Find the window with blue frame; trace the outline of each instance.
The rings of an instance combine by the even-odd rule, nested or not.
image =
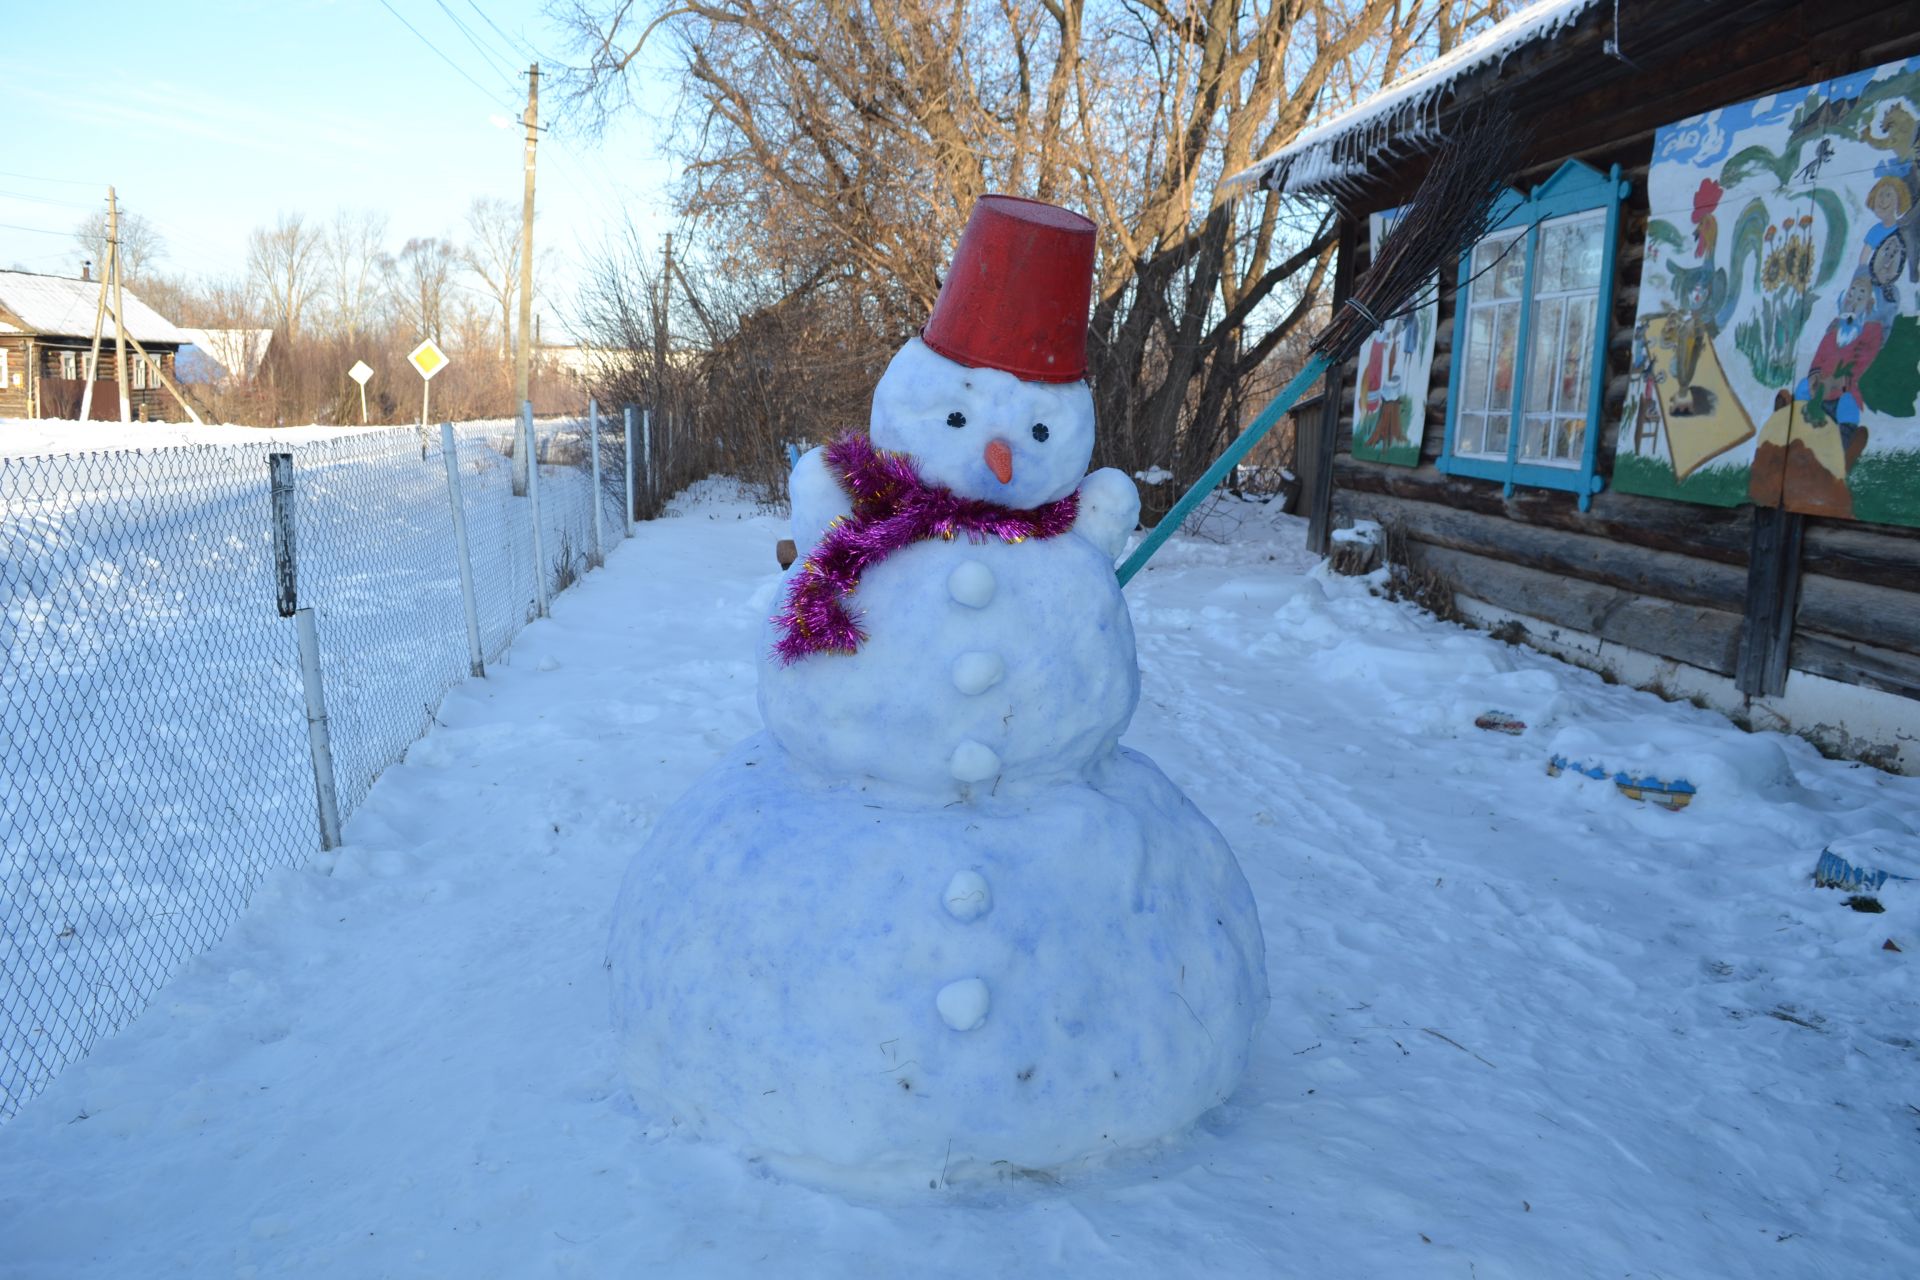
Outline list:
[[[1621,202],[1629,190],[1616,165],[1606,174],[1572,159],[1528,196],[1511,190],[1498,201],[1489,233],[1461,260],[1455,304],[1455,350],[1451,365],[1445,447],[1439,465],[1444,472],[1501,481],[1509,495],[1517,484],[1573,491],[1584,510],[1605,482],[1594,473],[1606,373],[1606,353]]]

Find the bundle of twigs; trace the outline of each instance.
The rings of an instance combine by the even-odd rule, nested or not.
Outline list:
[[[1311,345],[1313,355],[1282,392],[1186,492],[1118,569],[1123,586],[1253,447],[1328,369],[1352,356],[1368,336],[1393,317],[1425,301],[1416,298],[1443,263],[1468,252],[1487,234],[1500,192],[1518,168],[1523,142],[1509,110],[1495,101],[1465,114],[1440,145],[1406,212],[1380,246],[1372,264]]]
[[[1510,111],[1492,104],[1466,115],[1442,141],[1408,208],[1376,251],[1372,263],[1310,347],[1336,364],[1355,354],[1365,339],[1393,317],[1427,300],[1417,297],[1441,265],[1466,253],[1489,232],[1497,198],[1519,165],[1523,143]]]

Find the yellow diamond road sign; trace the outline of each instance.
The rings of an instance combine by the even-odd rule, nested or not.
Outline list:
[[[431,338],[424,341],[409,354],[408,360],[416,368],[423,378],[429,380],[449,362],[449,358]]]

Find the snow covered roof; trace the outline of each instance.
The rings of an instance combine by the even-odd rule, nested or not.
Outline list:
[[[1525,46],[1549,39],[1569,27],[1599,0],[1536,0],[1508,18],[1389,85],[1366,100],[1302,132],[1287,145],[1223,181],[1229,187],[1263,186],[1286,193],[1352,190],[1382,158],[1424,148],[1419,145],[1437,137],[1439,109],[1443,98],[1463,77],[1488,67],[1498,68],[1511,55]]]
[[[46,336],[91,338],[101,282],[15,271],[0,271],[0,307],[26,332]],[[149,308],[132,291],[123,289],[127,331],[142,343],[181,345],[191,340],[186,333]],[[111,336],[112,326],[108,319],[104,332]]]
[[[201,352],[226,375],[249,378],[255,374],[266,355],[274,332],[271,328],[230,328],[226,329],[184,328],[180,331],[191,344]]]

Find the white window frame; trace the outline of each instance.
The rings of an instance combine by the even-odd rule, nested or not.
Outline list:
[[[1512,388],[1504,406],[1493,394],[1493,353],[1489,353],[1487,384],[1479,406],[1466,405],[1466,371],[1471,361],[1471,323],[1477,307],[1473,251],[1460,256],[1456,299],[1455,342],[1451,360],[1445,440],[1438,466],[1440,471],[1501,482],[1508,497],[1518,485],[1572,491],[1583,511],[1606,482],[1596,472],[1622,203],[1631,188],[1614,165],[1607,174],[1570,158],[1552,177],[1529,193],[1508,190],[1496,204],[1489,232],[1479,243],[1497,242],[1524,256],[1525,272],[1520,291]],[[1533,337],[1532,322],[1538,302],[1585,294],[1585,288],[1535,298],[1537,259],[1543,228],[1577,222],[1585,218],[1603,220],[1601,265],[1586,356],[1579,373],[1585,385],[1584,429],[1576,456],[1562,458],[1523,456]],[[1495,412],[1507,415],[1503,449],[1486,448],[1489,431],[1476,435],[1471,422],[1463,432],[1462,410],[1488,421]]]
[[[1538,340],[1545,304],[1560,303],[1553,344],[1541,365],[1536,363],[1542,354],[1537,345],[1527,354],[1527,384],[1518,390],[1519,435],[1515,456],[1522,463],[1578,470],[1585,438],[1584,429],[1577,444],[1569,437],[1564,452],[1554,450],[1566,423],[1572,417],[1589,418],[1587,404],[1572,409],[1561,405],[1561,394],[1566,382],[1558,374],[1567,355],[1566,334],[1570,302],[1589,299],[1588,330],[1577,353],[1580,359],[1574,382],[1584,389],[1591,378],[1595,341],[1594,327],[1600,322],[1599,303],[1604,284],[1597,269],[1592,286],[1554,291],[1533,290],[1526,299],[1529,339]],[[1557,227],[1584,224],[1597,226],[1603,236],[1606,229],[1606,211],[1599,208],[1545,220],[1540,225],[1543,243],[1547,232]],[[1532,408],[1533,381],[1542,375],[1549,379],[1548,407],[1542,411]],[[1528,452],[1534,425],[1545,427],[1548,450],[1544,453]]]

